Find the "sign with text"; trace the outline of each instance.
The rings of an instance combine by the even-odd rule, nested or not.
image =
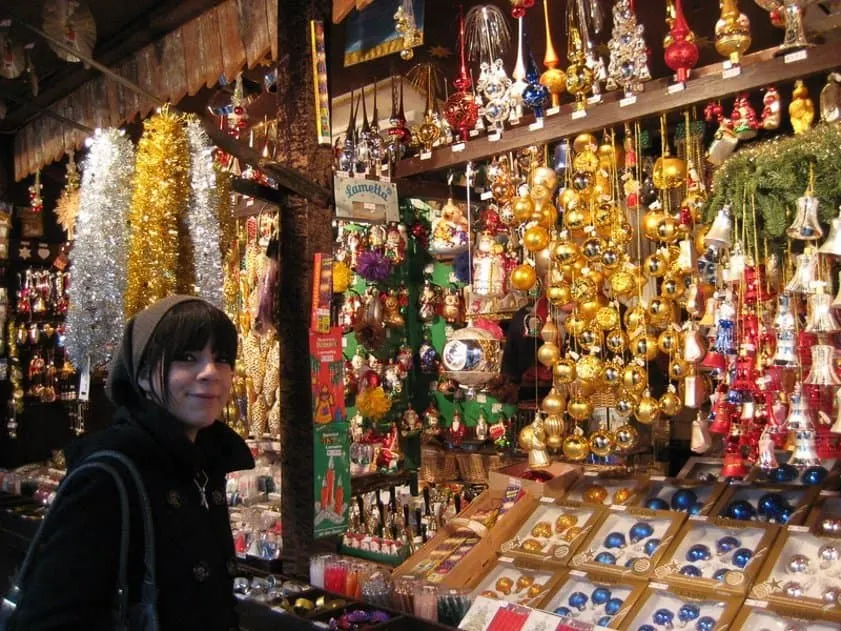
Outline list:
[[[399,204],[396,184],[379,180],[373,180],[362,178],[348,177],[337,174],[334,177],[334,195],[337,218],[372,223],[399,222]]]

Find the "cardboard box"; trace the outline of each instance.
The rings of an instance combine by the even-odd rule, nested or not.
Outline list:
[[[837,631],[839,627],[838,623],[841,619],[841,615],[828,612],[808,612],[800,608],[782,610],[775,608],[765,601],[747,599],[735,619],[731,627],[731,631],[754,631],[758,629],[766,629],[770,631],[786,631],[790,629],[807,629],[811,631]]]
[[[702,519],[690,518],[679,532],[672,545],[662,557],[653,574],[656,580],[688,590],[706,590],[710,593],[742,595],[746,593],[769,554],[773,543],[779,532],[779,526],[718,518]],[[705,546],[709,554],[709,559],[693,561],[689,556],[694,546]],[[724,537],[730,537],[727,553],[719,554],[718,543]],[[740,566],[736,559],[744,559],[744,553],[738,552],[745,549],[750,550],[750,558],[746,565]],[[688,575],[684,570],[690,566],[703,575],[699,576]]]
[[[668,478],[664,476],[650,476],[642,488],[635,494],[632,505],[655,509],[655,507],[648,507],[647,503],[655,498],[665,501],[669,506],[669,510],[679,510],[672,502],[673,495],[679,490],[688,490],[694,494],[695,500],[701,506],[689,510],[690,514],[710,515],[718,499],[728,486],[723,482],[707,482],[699,480],[690,480],[675,478]]]
[[[655,568],[677,534],[686,517],[683,513],[667,511],[654,511],[642,508],[627,508],[623,506],[613,506],[606,513],[600,524],[593,530],[570,561],[570,568],[605,573],[624,578],[648,578]],[[638,524],[647,524],[651,531],[650,535],[636,541],[632,540],[630,532]],[[623,534],[625,546],[620,548],[608,546],[607,536],[613,533]],[[613,556],[614,564],[609,564],[599,559],[602,552]],[[649,541],[660,540],[653,550],[646,551],[646,546],[652,546]]]
[[[765,485],[749,485],[735,484],[728,487],[722,494],[713,510],[713,515],[717,517],[732,517],[726,514],[727,508],[735,501],[748,501],[754,508],[757,515],[756,521],[763,521],[769,523],[777,523],[761,513],[759,509],[759,503],[762,498],[771,494],[780,496],[793,510],[786,522],[780,525],[798,525],[804,523],[810,508],[814,503],[819,493],[819,487],[810,487],[763,484]]]
[[[603,519],[604,509],[595,506],[569,503],[544,496],[510,539],[502,544],[501,552],[515,558],[538,561],[557,566],[565,566],[589,533]]]
[[[688,459],[686,463],[681,469],[675,477],[682,479],[693,480],[726,482],[727,478],[723,477],[721,473],[724,461],[720,458],[700,457],[696,456]]]
[[[774,470],[770,471],[765,470],[755,465],[745,479],[745,483],[770,483],[789,484],[799,486],[812,486],[807,482],[803,478],[806,469],[796,469],[796,474],[793,480],[786,482],[774,479]],[[841,459],[833,458],[829,458],[821,460],[821,466],[827,470],[828,474],[818,487],[824,490],[839,490],[839,485],[841,485]],[[775,454],[778,464],[782,465],[786,463],[791,456],[791,452],[782,451]]]
[[[470,582],[467,587],[472,590],[472,598],[482,596],[520,605],[539,609],[556,590],[562,577],[562,569],[548,567],[544,564],[515,559],[511,557],[502,556],[493,564],[489,565],[484,573]]]
[[[597,625],[616,630],[647,587],[645,582],[636,580],[622,580],[608,574],[590,572],[589,573],[578,570],[567,570],[562,573],[561,581],[557,589],[544,604],[544,610],[578,622]],[[621,601],[620,608],[613,615],[607,614],[616,603],[604,603],[594,604],[592,596],[594,591],[599,588],[607,589],[610,594],[606,597],[610,600],[617,599]],[[572,607],[569,596],[579,591],[589,598],[583,608]],[[562,608],[569,609],[569,615]],[[609,619],[605,620],[606,615]]]
[[[645,477],[629,475],[623,471],[621,475],[612,470],[602,471],[587,471],[572,485],[564,496],[565,501],[584,502],[610,506],[615,505],[632,505],[639,490],[644,484]]]
[[[527,462],[522,462],[498,469],[490,471],[488,476],[490,489],[503,489],[513,484],[519,484],[523,489],[536,498],[547,496],[558,498],[563,497],[566,491],[580,476],[582,472],[581,467],[558,462],[554,462],[547,468],[539,470],[554,476],[547,483],[522,477],[531,473]]]
[[[815,502],[806,518],[805,525],[815,535],[822,536],[841,537],[841,532],[835,524],[841,524],[841,493],[834,491],[822,491]],[[825,520],[832,520],[826,524]]]
[[[699,610],[696,620],[708,616],[716,620],[712,631],[726,631],[741,606],[741,598],[733,596],[725,597],[698,592],[675,589],[661,583],[650,583],[619,626],[621,630],[635,631],[643,625],[648,624],[657,629],[671,628],[664,625],[656,625],[653,621],[654,613],[660,609],[666,609],[674,614],[674,621],[671,627],[680,628],[678,613],[683,605],[696,606]],[[694,625],[688,628],[695,629]]]
[[[839,580],[833,572],[841,567],[841,560],[823,564],[819,559],[819,551],[825,546],[833,547],[838,551],[841,547],[841,542],[836,538],[818,537],[808,532],[807,526],[788,526],[780,532],[768,558],[757,576],[750,594],[750,598],[767,601],[781,610],[794,611],[803,611],[804,615],[816,612],[834,614],[841,612],[841,602],[826,603],[821,597],[828,588],[839,588]],[[795,555],[805,571],[795,572],[791,571],[790,563]]]

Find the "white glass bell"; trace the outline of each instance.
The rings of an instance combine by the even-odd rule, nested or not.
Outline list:
[[[731,208],[729,204],[725,204],[718,212],[710,229],[704,237],[704,243],[705,247],[720,248],[729,248],[733,245],[732,236],[732,230],[733,226],[730,212]]]
[[[758,441],[758,463],[761,468],[765,470],[775,469],[779,467],[775,453],[775,448],[770,426],[766,426],[763,430]]]
[[[825,283],[821,282],[814,283],[816,293],[809,297],[809,315],[807,320],[806,331],[810,332],[827,333],[831,333],[841,329],[832,312],[831,303],[832,298],[829,294],[825,293]]]
[[[792,223],[786,231],[787,236],[792,239],[799,240],[811,240],[820,239],[824,234],[818,218],[818,210],[819,202],[816,197],[806,194],[797,199],[797,213]]]
[[[692,424],[691,442],[690,447],[693,452],[699,454],[706,453],[710,448],[712,444],[712,438],[709,432],[708,424],[699,412]]]
[[[841,380],[836,373],[833,365],[834,353],[834,346],[819,344],[811,347],[812,363],[810,371],[804,383],[814,385],[819,385],[824,386],[841,384]]]
[[[831,220],[829,235],[826,240],[821,246],[818,251],[822,254],[841,256],[841,207],[839,207],[839,215]]]
[[[791,279],[784,290],[789,293],[812,293],[813,289],[811,284],[817,281],[818,263],[818,258],[813,248],[808,248],[801,254],[797,255],[796,260],[796,269]]]
[[[693,321],[689,321],[686,325],[686,329],[684,333],[683,346],[683,359],[688,362],[695,363],[702,360],[706,352],[706,346],[703,338],[697,326]]]
[[[801,384],[797,382],[789,399],[789,412],[785,422],[787,430],[793,432],[804,430],[812,430],[814,426],[806,398],[803,394]]]
[[[821,465],[821,461],[816,452],[815,437],[815,432],[811,430],[800,430],[795,432],[794,447],[792,455],[787,464],[800,468],[812,467]]]

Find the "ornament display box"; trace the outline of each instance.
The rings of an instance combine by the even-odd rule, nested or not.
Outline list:
[[[502,507],[512,500],[511,493],[505,490],[489,489],[481,494],[422,547],[394,571],[393,576],[410,576],[450,587],[462,587],[481,574],[496,558],[497,553],[503,542],[509,540],[526,517],[538,503],[537,499],[522,491],[512,505],[500,514]],[[489,528],[479,520],[482,516],[497,514],[496,520]]]
[[[561,575],[561,581],[557,589],[543,605],[546,611],[576,622],[596,625],[617,630],[645,589],[647,584],[643,581],[618,579],[608,574],[575,570],[565,570]],[[582,594],[587,597],[586,601],[582,598]],[[604,617],[609,616],[609,621]]]
[[[632,505],[654,509],[655,507],[647,507],[648,503],[656,499],[662,500],[670,509],[700,515],[711,515],[718,499],[728,486],[722,482],[707,482],[699,480],[688,480],[676,478],[668,478],[664,476],[650,476],[634,496]]]
[[[727,631],[741,606],[742,598],[735,596],[724,596],[691,590],[678,589],[662,583],[651,582],[643,592],[619,626],[620,630],[635,631],[646,624],[658,629],[681,627],[681,615],[695,623],[690,628],[706,631]],[[658,625],[655,621],[655,616],[663,622],[670,614],[673,622]],[[703,627],[697,625],[704,619]]]
[[[551,463],[549,467],[538,470],[552,476],[548,481],[544,482],[539,479],[531,479],[527,476],[533,472],[525,461],[490,471],[488,477],[489,486],[493,489],[503,489],[509,486],[520,485],[523,489],[536,498],[547,496],[557,498],[563,497],[567,490],[581,475],[580,467],[558,462]]]
[[[482,596],[537,609],[542,609],[544,604],[557,589],[563,576],[563,570],[557,567],[553,568],[545,564],[516,559],[506,556],[497,558],[495,563],[489,564],[481,575],[474,577],[465,587],[472,591],[472,600]]]
[[[767,484],[758,485],[732,484],[722,494],[713,510],[713,515],[717,517],[736,519],[750,523],[776,523],[782,525],[798,525],[804,523],[811,507],[815,502],[820,491],[818,487],[795,487],[783,485]],[[733,509],[734,514],[729,514],[732,505],[737,502],[747,502],[752,508],[753,518],[743,520],[733,515],[741,511]],[[786,507],[787,519],[781,519],[781,508]],[[745,504],[737,508],[748,508]],[[748,509],[746,516],[752,514]]]
[[[616,577],[648,579],[676,536],[686,518],[686,514],[668,511],[655,511],[637,507],[613,506],[607,510],[603,519],[582,543],[570,562],[570,568],[609,574]]]
[[[806,519],[805,524],[809,531],[819,536],[828,536],[841,537],[841,492],[833,491],[822,491],[813,505]],[[830,520],[831,524],[825,524],[825,520]]]
[[[568,490],[564,496],[565,501],[582,502],[606,506],[619,505],[633,505],[637,494],[643,486],[643,478],[639,476],[628,475],[626,471],[602,470],[590,470],[583,473]]]
[[[687,461],[675,477],[684,480],[692,480],[709,481],[726,482],[728,479],[721,475],[723,464],[723,460],[719,458],[702,457],[696,456],[688,459]]]
[[[514,534],[512,538],[502,544],[501,553],[518,559],[540,561],[548,565],[565,566],[592,529],[600,523],[604,516],[604,509],[594,506],[568,503],[549,497],[543,497]]]
[[[521,631],[552,631],[566,629],[563,619],[545,612],[528,608],[500,600],[484,597],[478,597],[473,602],[458,628],[467,631],[504,631],[515,628]]]
[[[747,599],[737,615],[731,626],[731,631],[754,631],[758,629],[770,631],[838,631],[841,627],[841,615],[836,613],[807,611],[801,608],[790,609],[780,609],[772,607],[765,601]]]
[[[772,547],[770,555],[757,576],[750,592],[750,598],[768,602],[781,611],[802,611],[804,615],[819,614],[836,615],[841,613],[841,541],[837,538],[819,537],[809,533],[807,526],[790,526],[783,529]]]
[[[744,595],[768,557],[779,530],[778,526],[756,522],[748,523],[742,521],[719,518],[698,518],[692,517],[686,523],[675,538],[671,546],[661,558],[653,574],[654,579],[682,589],[691,590],[705,590],[710,593]]]
[[[775,470],[767,471],[758,466],[754,466],[745,481],[752,483],[774,483],[804,486],[813,486],[812,482],[803,478],[810,469],[794,469],[794,477],[791,481],[775,480],[774,476]],[[833,458],[822,458],[821,465],[828,473],[822,482],[816,485],[825,490],[841,490],[841,459]],[[781,465],[785,465],[792,454],[788,452],[776,452],[777,462]]]

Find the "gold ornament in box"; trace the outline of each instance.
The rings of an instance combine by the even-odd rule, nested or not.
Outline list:
[[[592,485],[583,492],[582,496],[584,501],[587,502],[597,504],[603,504],[608,496],[608,491],[603,485]]]

